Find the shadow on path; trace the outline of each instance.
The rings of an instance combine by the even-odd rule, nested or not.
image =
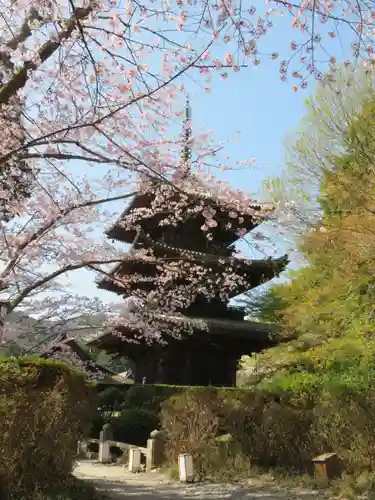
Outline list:
[[[177,489],[173,486],[163,485],[156,488],[150,488],[146,486],[132,484],[128,484],[123,482],[110,480],[102,481],[92,480],[92,482],[98,490],[109,495],[114,500],[121,500],[126,498],[130,498],[134,500],[190,500],[203,498],[209,500],[239,500],[245,497],[231,496],[231,493],[217,496],[217,494],[204,491],[204,488],[191,487],[189,492],[189,487],[185,487]]]
[[[89,481],[96,487],[98,491],[103,492],[113,500],[131,499],[136,500],[192,500],[196,499],[219,500],[318,500],[319,496],[318,492],[296,491],[281,489],[271,482],[262,483],[258,480],[253,485],[249,484],[243,487],[237,484],[202,483],[190,484],[182,484],[170,481],[164,476],[158,473],[149,473],[131,474],[124,467],[98,464],[92,461],[80,461],[75,471],[76,476]]]

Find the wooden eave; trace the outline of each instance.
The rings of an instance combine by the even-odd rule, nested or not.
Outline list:
[[[42,352],[38,357],[47,358],[52,357],[54,353],[62,349],[63,344],[67,346],[84,362],[88,363],[87,367],[87,371],[93,373],[99,373],[105,376],[113,377],[117,375],[116,373],[109,369],[93,361],[90,355],[86,351],[86,350],[79,345],[73,338],[68,337],[68,335],[64,333],[57,338],[54,343]]]
[[[98,287],[124,296],[134,290],[151,290],[157,286],[154,281],[158,271],[156,267],[157,261],[153,262],[149,262],[127,259],[121,263],[107,276],[98,282]],[[213,269],[212,273],[221,272],[221,268],[231,265],[247,277],[246,283],[241,287],[235,290],[232,295],[234,297],[251,289],[279,275],[285,268],[289,262],[287,254],[277,259],[262,259],[258,260],[232,259],[217,258],[216,256],[205,256],[206,258],[206,265]],[[120,279],[124,276],[129,276],[137,274],[144,277],[132,283],[128,283],[126,289],[122,284]],[[200,259],[192,257],[190,261],[195,262]],[[187,256],[184,260],[188,261],[190,260]],[[207,258],[212,257],[212,261]]]
[[[111,239],[131,244],[133,243],[137,235],[136,230],[128,230],[121,226],[122,220],[129,215],[136,209],[144,207],[150,207],[152,200],[152,195],[148,194],[142,194],[133,198],[130,204],[129,204],[115,223],[105,234]],[[244,221],[241,225],[237,225],[232,229],[225,229],[224,226],[229,222],[234,222],[229,216],[230,209],[228,207],[228,213],[221,213],[218,227],[211,229],[214,241],[224,241],[229,246],[239,239],[236,233],[240,229],[245,229],[247,233],[258,226],[260,222],[253,215],[247,214],[243,214]],[[255,201],[248,207],[256,212],[271,211],[274,209],[274,205],[269,203],[262,203]],[[141,224],[147,224],[156,228],[158,225],[158,221],[162,216],[157,214],[147,219],[143,219]],[[197,230],[199,230],[203,222],[199,220],[199,215],[197,218]],[[177,231],[183,231],[183,222],[176,227]],[[212,201],[211,206],[217,209],[218,205]],[[209,202],[210,198],[201,196],[200,199],[205,199]]]
[[[215,337],[226,337],[230,340],[236,341],[243,344],[244,351],[251,351],[250,345],[260,345],[264,348],[273,346],[285,341],[290,340],[280,335],[280,328],[276,325],[263,323],[243,321],[223,320],[208,318],[194,318],[194,320],[201,320],[207,324],[208,330],[195,329],[194,335],[188,335],[180,340],[171,338],[165,337],[166,342],[181,342],[192,337],[203,339],[208,336]],[[124,325],[116,327],[118,334],[110,332],[105,333],[87,343],[88,346],[102,349],[112,353],[123,352],[133,353],[140,349],[147,349],[148,345],[146,341],[142,340],[140,333]],[[168,322],[168,316],[165,314],[165,321]]]

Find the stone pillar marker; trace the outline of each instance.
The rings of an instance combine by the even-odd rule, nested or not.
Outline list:
[[[140,449],[139,449],[135,447],[129,449],[129,461],[128,468],[129,472],[136,473],[140,472],[141,468],[141,453]]]
[[[147,441],[147,454],[146,467],[147,471],[160,467],[162,465],[164,457],[164,436],[162,432],[157,430],[155,430],[150,433],[150,437]]]
[[[77,450],[77,456],[80,457],[86,457],[86,455],[88,451],[88,443],[85,441],[78,441]]]
[[[107,423],[105,424],[104,424],[101,432],[105,433],[104,434],[104,439],[107,440],[113,441],[114,435],[113,437],[113,432],[111,424]]]
[[[100,433],[99,451],[98,458],[99,463],[112,463],[112,458],[110,452],[110,447],[108,441],[113,440],[113,433],[111,425],[108,423],[103,425],[103,429]]]
[[[186,483],[193,482],[194,480],[194,469],[193,458],[191,454],[185,453],[187,454],[181,454],[178,456],[179,476],[180,481]]]

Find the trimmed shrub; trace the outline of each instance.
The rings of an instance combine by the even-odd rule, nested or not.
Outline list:
[[[178,453],[193,452],[196,458],[197,467],[202,476],[219,468],[220,461],[233,464],[238,474],[241,467],[248,471],[250,462],[257,465],[306,471],[310,469],[312,456],[327,451],[335,451],[343,458],[347,471],[352,472],[361,469],[373,469],[375,461],[375,437],[372,430],[375,426],[375,400],[372,396],[375,384],[369,368],[366,379],[356,370],[346,370],[345,376],[323,378],[321,374],[303,372],[281,377],[256,389],[169,386],[165,385],[134,385],[124,392],[123,409],[120,416],[110,419],[117,440],[144,446],[150,432],[161,424],[168,440],[168,459],[175,464]],[[234,439],[224,444],[217,440],[217,436],[230,435]],[[102,416],[97,423],[98,433],[105,420]],[[228,477],[232,474],[227,470]]]
[[[98,438],[103,426],[103,424],[107,422],[111,424],[114,432],[114,438],[119,441],[144,447],[151,431],[160,427],[160,408],[162,403],[181,388],[173,386],[151,385],[134,385],[123,389],[122,387],[112,387],[106,388],[98,393],[97,398],[97,403],[100,410],[94,413],[91,424],[91,437]],[[116,413],[120,411],[120,415]]]
[[[171,396],[177,393],[183,392],[185,388],[180,386],[158,385],[150,385],[132,385],[126,392],[124,400],[124,407],[129,408],[141,408],[149,410],[157,414],[160,412],[161,404]]]
[[[126,385],[122,385],[110,386],[102,383],[97,385],[97,396],[98,406],[101,410],[111,412],[131,408],[143,408],[154,412],[159,413],[161,403],[169,397],[174,394],[181,391],[180,386],[154,385]]]
[[[90,424],[90,435],[89,433],[90,438],[92,438],[99,439],[100,433],[102,429],[104,424],[108,422],[111,422],[111,418],[107,418],[104,414],[96,410],[93,413]]]
[[[87,433],[91,414],[91,390],[80,373],[71,370],[68,366],[58,362],[34,358],[4,358],[0,360],[0,499],[11,498],[11,493],[18,498],[29,495],[35,491],[43,491],[66,481],[72,470],[77,448],[77,441]]]
[[[155,413],[143,408],[129,408],[122,411],[119,416],[110,420],[113,430],[115,440],[139,446],[145,446],[151,432],[160,426],[159,416]]]
[[[124,408],[126,397],[127,399],[127,391],[133,386],[126,384],[117,384],[115,385],[106,383],[101,381],[96,383],[98,405],[102,410],[107,411],[117,411]]]
[[[343,461],[347,472],[354,473],[365,470],[375,470],[375,399],[373,388],[363,386],[355,389],[348,383],[325,385],[305,380],[302,385],[295,384],[288,390],[274,389],[252,390],[187,388],[183,394],[173,396],[162,405],[161,420],[167,439],[167,456],[170,463],[175,464],[178,453],[190,452],[194,454],[198,470],[202,475],[211,474],[221,461],[235,464],[235,457],[241,457],[240,463],[246,462],[268,467],[280,467],[288,470],[311,471],[311,459],[318,454],[331,451],[337,452]],[[229,435],[230,439],[221,443],[220,437]]]
[[[172,459],[175,460],[179,454],[189,452],[196,455],[200,453],[201,448],[208,442],[216,436],[219,426],[219,414],[217,393],[210,393],[198,391],[191,391],[173,396],[163,403],[162,416],[163,427],[168,438],[169,450]]]
[[[122,390],[112,386],[113,387],[107,387],[99,391],[97,397],[98,405],[101,410],[108,411],[116,411],[122,408],[124,404],[124,401],[126,396],[126,392]]]

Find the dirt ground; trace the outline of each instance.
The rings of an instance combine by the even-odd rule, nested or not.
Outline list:
[[[206,482],[189,484],[183,484],[169,480],[163,475],[157,472],[131,474],[124,466],[116,465],[104,465],[91,460],[83,460],[78,462],[74,473],[76,477],[92,482],[98,490],[106,494],[114,500],[130,499],[135,500],[191,500],[195,499],[220,500],[315,500],[319,499],[319,493],[309,491],[282,489],[270,478],[266,476],[255,479],[250,479],[244,485],[211,483]]]

